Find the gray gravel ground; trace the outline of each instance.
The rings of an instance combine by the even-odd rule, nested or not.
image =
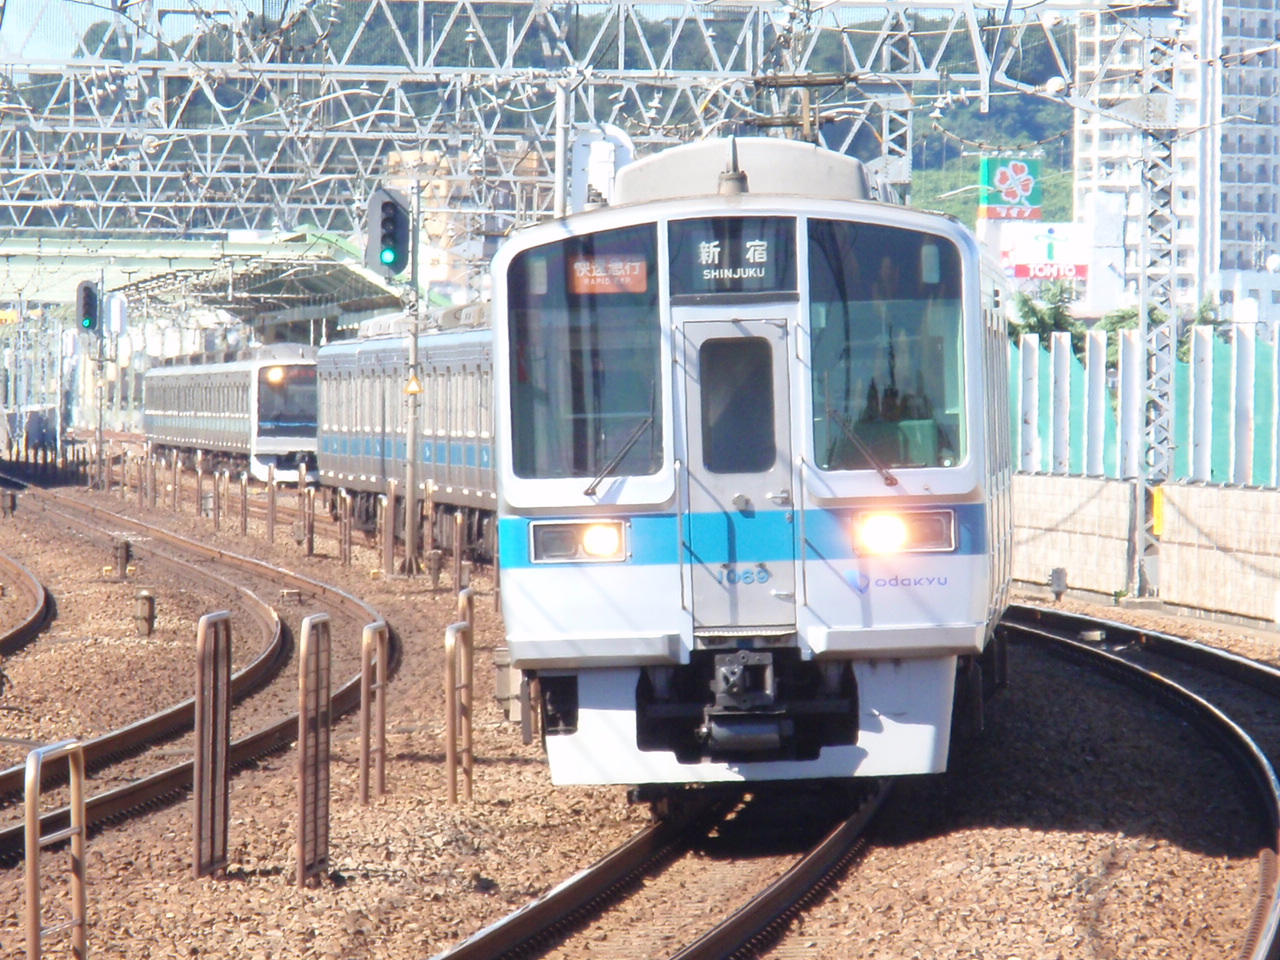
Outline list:
[[[503,637],[488,578],[479,575],[475,800],[449,806],[443,770],[442,635],[454,614],[454,598],[419,581],[374,577],[375,552],[362,546],[348,571],[336,564],[336,545],[321,541],[319,558],[304,558],[294,544],[212,534],[209,522],[161,511],[173,527],[346,587],[381,609],[407,641],[405,665],[391,688],[389,794],[365,808],[356,803],[356,724],[350,717],[338,727],[334,748],[330,877],[320,889],[298,890],[294,883],[295,753],[283,753],[236,777],[232,787],[231,868],[226,880],[191,879],[190,807],[182,803],[94,836],[88,857],[92,956],[137,960],[202,956],[266,960],[375,957],[396,960],[429,957],[558,883],[641,828],[648,811],[628,805],[621,788],[552,788],[537,745],[524,747],[493,701],[492,653]],[[1172,957],[1216,960],[1237,955],[1257,879],[1256,840],[1245,829],[1238,789],[1215,793],[1227,766],[1198,748],[1197,736],[1162,714],[1125,705],[1126,694],[1046,657],[1017,651],[1012,684],[990,707],[988,737],[957,756],[952,775],[904,781],[879,841],[843,883],[804,918],[772,955],[779,957],[958,958],[1015,959]],[[96,620],[113,606],[108,587],[89,579],[59,584],[59,634],[100,638],[67,647],[67,653],[102,652],[108,659],[75,657],[76,683],[108,695],[139,675],[131,621]],[[0,522],[0,553],[52,557],[53,570],[70,569],[77,551],[36,530],[20,513],[14,522]],[[0,956],[21,956],[22,876],[0,873]],[[22,677],[28,705],[61,702],[72,675],[65,658]],[[1252,656],[1275,657],[1274,640],[1208,624],[1184,624],[1214,642],[1235,644]],[[200,600],[171,605],[170,645],[193,644]],[[49,737],[83,733],[86,718],[42,709],[35,728]],[[63,854],[47,856],[45,895],[52,907],[64,899]],[[62,943],[46,955],[70,955]],[[116,671],[104,684],[91,678]]]

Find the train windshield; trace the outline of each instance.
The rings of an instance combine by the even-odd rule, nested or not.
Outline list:
[[[513,259],[508,278],[511,369],[513,471],[523,478],[601,478],[606,475],[639,476],[656,474],[662,465],[662,413],[660,405],[660,326],[656,225],[648,224],[568,239],[526,251]]]
[[[261,367],[258,374],[258,435],[265,437],[294,436],[315,437],[317,430],[317,400],[316,369],[314,365],[290,365],[280,364]]]
[[[966,448],[962,339],[961,258],[957,245],[940,236],[873,224],[814,219],[808,224],[814,451],[818,466],[826,470],[844,470],[952,466],[964,459]]]

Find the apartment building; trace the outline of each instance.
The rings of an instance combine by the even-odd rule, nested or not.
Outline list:
[[[1078,91],[1100,105],[1098,111],[1077,110],[1075,124],[1075,208],[1077,220],[1093,226],[1100,246],[1115,245],[1114,228],[1118,219],[1123,233],[1123,306],[1136,303],[1141,234],[1146,226],[1141,191],[1144,118],[1165,116],[1178,130],[1173,149],[1173,212],[1176,218],[1176,297],[1180,312],[1192,312],[1203,299],[1240,288],[1237,274],[1263,271],[1280,248],[1277,192],[1280,188],[1280,73],[1277,69],[1277,34],[1280,30],[1280,0],[1207,0],[1185,4],[1179,15],[1132,21],[1147,31],[1174,30],[1179,41],[1174,59],[1173,102],[1162,116],[1163,102],[1141,98],[1147,40],[1109,13],[1082,14],[1077,37]],[[1126,16],[1153,8],[1115,8]]]

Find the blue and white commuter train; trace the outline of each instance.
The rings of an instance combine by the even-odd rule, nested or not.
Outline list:
[[[468,542],[491,554],[491,524],[496,498],[493,472],[491,335],[484,305],[471,305],[438,312],[418,337],[419,411],[415,481],[423,501],[429,496],[440,507],[436,519],[443,522],[459,509],[466,513]],[[388,491],[388,478],[404,483],[407,419],[408,341],[412,328],[409,318],[397,316],[365,321],[359,338],[334,342],[319,348],[317,359],[319,394],[318,461],[321,484],[345,489],[352,495],[356,525],[372,530],[378,497]],[[402,520],[402,495],[397,516]]]
[[[245,469],[257,480],[265,481],[272,466],[277,481],[297,482],[300,471],[305,479],[315,480],[316,456],[316,411],[317,399],[314,349],[308,346],[276,344],[263,349],[252,359],[212,364],[179,365],[153,368],[144,375],[143,429],[151,449],[193,459],[198,453],[207,458],[206,467]]]
[[[916,774],[946,769],[954,708],[972,709],[1001,676],[1003,643],[992,632],[1007,602],[1011,540],[1005,322],[998,300],[999,271],[985,265],[970,231],[949,218],[874,201],[861,163],[805,143],[739,138],[678,147],[621,168],[611,205],[529,228],[505,242],[492,269],[500,562],[503,608],[512,663],[538,678],[546,748],[554,783],[673,784]]]

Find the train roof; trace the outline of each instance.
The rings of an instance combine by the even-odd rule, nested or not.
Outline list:
[[[317,349],[308,345],[274,345],[288,348],[257,355],[251,358],[216,363],[176,364],[151,368],[145,373],[146,378],[161,377],[187,377],[219,373],[226,374],[257,370],[265,366],[278,365],[290,365],[315,366]]]
[[[421,362],[429,364],[434,360],[466,358],[485,353],[492,339],[491,330],[487,327],[428,328],[422,331],[418,338]],[[320,366],[326,368],[331,365],[343,365],[368,359],[372,362],[384,362],[387,356],[407,355],[406,343],[409,329],[405,328],[393,333],[348,339],[329,343],[320,349],[318,359]]]
[[[427,314],[421,326],[422,333],[451,330],[462,328],[488,328],[488,303],[476,302],[434,309]],[[407,336],[414,328],[415,317],[406,311],[363,320],[359,326],[359,339],[369,339],[377,337]]]
[[[807,142],[759,137],[711,139],[674,147],[624,165],[617,171],[611,206],[730,193],[741,193],[849,200],[875,200],[881,198],[862,161]]]

